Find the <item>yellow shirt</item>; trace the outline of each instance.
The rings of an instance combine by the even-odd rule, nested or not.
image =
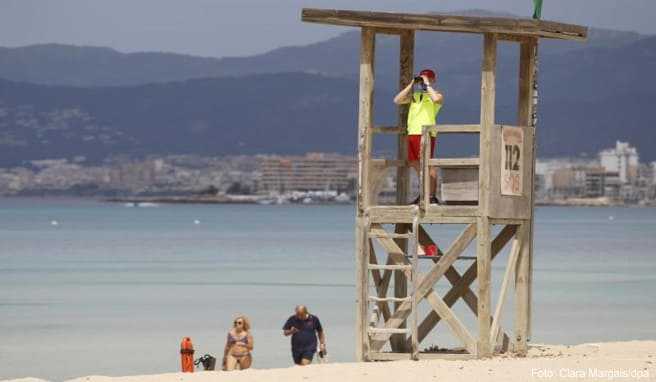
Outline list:
[[[436,118],[442,107],[442,105],[434,102],[427,93],[415,92],[413,95],[413,99],[409,109],[407,124],[407,135],[422,135],[423,126],[431,125],[432,126],[436,124]],[[430,135],[434,136],[437,135],[433,133]]]

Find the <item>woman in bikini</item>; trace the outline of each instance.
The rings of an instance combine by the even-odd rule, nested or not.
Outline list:
[[[234,321],[234,326],[228,333],[224,353],[223,366],[224,364],[224,370],[228,371],[235,370],[238,364],[240,371],[250,367],[252,362],[251,352],[253,349],[253,338],[250,332],[250,323],[247,317],[243,316],[238,316]]]

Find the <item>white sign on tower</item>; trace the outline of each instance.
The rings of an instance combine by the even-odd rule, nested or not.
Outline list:
[[[511,127],[503,126],[501,132],[501,154],[501,194],[511,196],[523,196],[523,166],[524,130],[520,127]]]

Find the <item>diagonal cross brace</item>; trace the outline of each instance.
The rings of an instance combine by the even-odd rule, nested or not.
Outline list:
[[[472,291],[468,287],[473,283],[477,276],[477,263],[475,260],[467,270],[448,293],[443,298],[444,302],[450,307],[454,305],[458,299],[467,293]],[[513,225],[506,225],[492,242],[491,249],[491,255],[492,259],[498,255],[504,247],[512,238],[515,234],[517,230],[517,226]],[[419,337],[420,341],[424,339],[437,324],[440,320],[439,314],[432,310],[419,326]],[[476,312],[473,307],[469,307]]]

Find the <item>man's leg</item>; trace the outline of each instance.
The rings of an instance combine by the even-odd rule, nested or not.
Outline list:
[[[315,352],[313,351],[306,351],[301,355],[301,359],[299,365],[304,366],[308,365],[312,363],[313,357]]]
[[[419,162],[417,161],[409,161],[408,164],[409,167],[414,169],[418,179],[419,179]],[[419,195],[416,199],[413,199],[413,202],[410,204],[418,204],[419,199]]]

